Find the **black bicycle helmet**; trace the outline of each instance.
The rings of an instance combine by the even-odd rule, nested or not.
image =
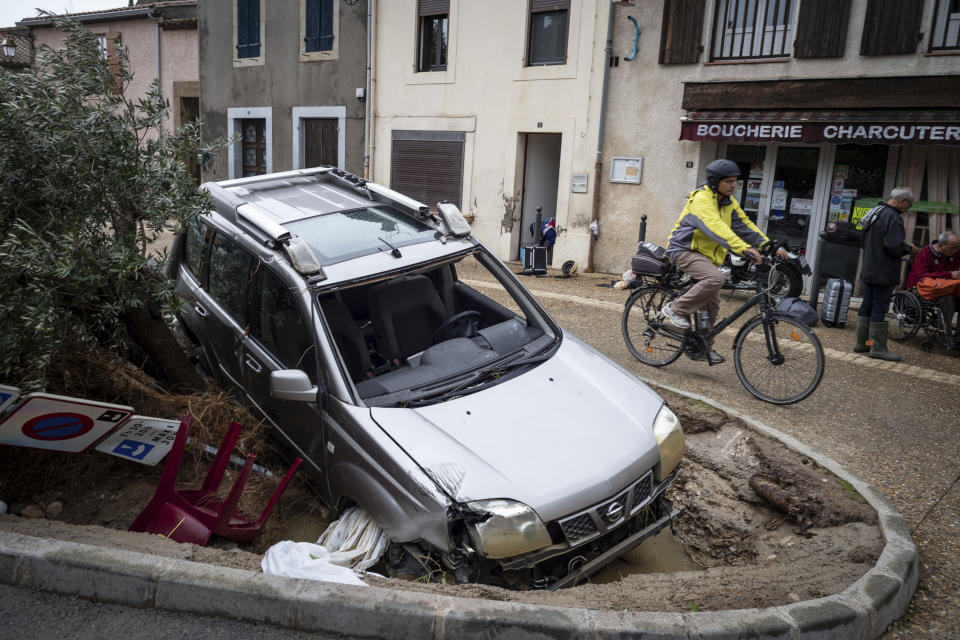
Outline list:
[[[741,175],[739,167],[735,162],[725,159],[717,159],[707,165],[706,170],[707,184],[711,189],[716,190],[719,182],[725,178],[734,176],[738,177]]]

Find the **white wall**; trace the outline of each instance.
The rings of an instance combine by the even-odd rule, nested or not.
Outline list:
[[[520,209],[516,205],[522,187],[518,163],[522,161],[521,133],[560,133],[562,137],[556,223],[566,231],[559,234],[554,254],[554,263],[571,258],[585,263],[589,242],[587,228],[590,218],[604,48],[606,36],[608,0],[570,0],[568,63],[562,66],[524,67],[527,3],[514,0],[451,0],[447,71],[415,73],[417,20],[415,0],[381,0],[377,5],[373,108],[374,116],[372,180],[389,184],[391,131],[405,129],[465,131],[465,151],[462,201],[464,214],[473,217],[472,227],[476,236],[502,258],[513,259],[517,244],[513,234],[520,232]],[[572,173],[591,173],[588,194],[570,194]]]

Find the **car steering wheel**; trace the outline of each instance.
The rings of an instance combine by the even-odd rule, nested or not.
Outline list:
[[[461,337],[471,338],[477,335],[482,318],[481,314],[474,310],[466,310],[453,315],[443,322],[435,331],[433,335],[434,343],[441,342],[452,338]]]

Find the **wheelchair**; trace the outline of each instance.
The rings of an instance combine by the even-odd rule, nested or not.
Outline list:
[[[922,330],[928,339],[920,344],[923,351],[930,352],[938,345],[945,348],[950,342],[952,318],[946,319],[936,301],[924,299],[913,290],[899,289],[894,292],[886,318],[889,330],[889,338],[897,342],[903,343],[914,337]]]

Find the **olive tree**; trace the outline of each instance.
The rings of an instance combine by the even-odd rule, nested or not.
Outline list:
[[[179,347],[162,312],[172,304],[171,283],[153,266],[166,256],[150,254],[159,236],[187,223],[210,206],[207,195],[197,190],[184,159],[213,150],[201,144],[198,128],[190,123],[172,134],[160,135],[160,126],[170,111],[155,82],[145,96],[132,98],[125,94],[131,78],[124,51],[119,52],[119,66],[112,71],[95,38],[74,21],[58,20],[54,24],[66,34],[63,49],[40,48],[36,68],[18,74],[0,70],[0,325],[0,381],[35,390],[44,388],[48,370],[68,349],[109,348],[152,370],[172,390],[200,389],[202,382]]]

